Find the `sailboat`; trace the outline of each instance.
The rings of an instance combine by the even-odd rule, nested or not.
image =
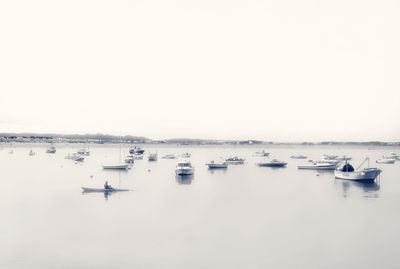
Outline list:
[[[102,165],[103,169],[116,170],[128,170],[129,168],[129,164],[122,164],[121,161],[121,146],[122,140],[120,140],[120,149],[119,158],[119,162],[118,164]]]

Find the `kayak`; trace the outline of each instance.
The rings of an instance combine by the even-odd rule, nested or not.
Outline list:
[[[91,188],[81,187],[84,193],[85,192],[112,192],[127,191],[131,191],[128,189],[111,188],[110,189],[100,188]]]

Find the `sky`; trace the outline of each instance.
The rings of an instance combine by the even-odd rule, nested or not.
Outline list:
[[[59,1],[21,1],[0,1],[0,132],[104,133],[120,135],[131,134],[157,139],[174,138],[256,139],[289,142],[334,140],[339,141],[400,141],[400,2],[383,0],[376,1],[354,0],[323,1],[310,0],[250,1],[221,0],[183,1],[103,1],[99,0]]]

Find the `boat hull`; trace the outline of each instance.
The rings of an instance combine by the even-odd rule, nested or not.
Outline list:
[[[207,164],[208,168],[211,169],[224,169],[228,168],[228,164],[224,163],[226,164],[220,164],[211,163]]]
[[[332,171],[336,169],[336,165],[335,164],[332,164],[328,165],[300,165],[299,164],[298,169],[311,170],[332,170]]]
[[[194,171],[194,169],[192,168],[176,168],[175,171],[176,175],[180,176],[184,176],[193,175]]]
[[[129,166],[130,165],[126,164],[124,165],[103,165],[102,167],[104,168],[102,169],[118,170],[127,170]]]
[[[283,163],[283,162],[281,163],[257,163],[258,166],[263,167],[286,167],[287,163]]]
[[[359,181],[370,181],[374,180],[379,176],[382,171],[382,170],[375,168],[368,168],[360,171],[350,172],[345,172],[337,170],[334,173],[336,178],[348,180]]]

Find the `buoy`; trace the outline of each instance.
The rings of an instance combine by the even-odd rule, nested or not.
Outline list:
[[[150,168],[149,170],[148,168],[148,172],[151,172]]]

